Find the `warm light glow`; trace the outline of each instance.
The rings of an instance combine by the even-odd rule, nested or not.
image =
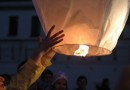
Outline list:
[[[119,0],[53,0],[53,3],[52,0],[32,0],[43,29],[46,35],[49,31],[51,26],[55,25],[54,31],[50,34],[53,35],[60,30],[64,30],[65,37],[64,35],[63,41],[55,45],[53,48],[54,51],[60,54],[68,55],[83,56],[91,57],[92,56],[99,56],[110,55],[115,47],[116,47],[119,37],[124,29],[129,13],[129,7],[130,0]]]
[[[74,55],[79,56],[86,56],[88,53],[89,47],[86,45],[79,45],[79,47],[74,53]]]

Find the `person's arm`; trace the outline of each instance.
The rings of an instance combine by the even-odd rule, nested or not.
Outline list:
[[[51,32],[53,31],[54,27],[54,25],[49,31],[45,39],[43,41],[40,37],[39,42],[39,46],[33,54],[32,56],[20,69],[12,78],[9,85],[7,86],[7,90],[27,90],[31,84],[35,82],[40,76],[44,69],[50,65],[51,65],[51,60],[55,54],[55,52],[50,48],[52,47],[56,44],[62,41],[64,36],[63,31],[64,30],[62,30],[51,36]]]

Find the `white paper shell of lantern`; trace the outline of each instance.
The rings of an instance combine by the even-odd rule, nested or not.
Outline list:
[[[56,52],[67,55],[71,55],[84,56],[87,54],[87,56],[96,56],[109,55],[115,47],[117,43],[119,37],[125,25],[128,16],[129,10],[129,1],[127,0],[33,0],[33,2],[34,6],[39,18],[44,31],[45,31],[46,35],[51,26],[54,25],[56,26],[54,31],[52,35],[58,31],[59,30],[64,30],[65,35],[64,40],[60,43],[54,46],[53,48]],[[85,47],[87,51],[85,51],[84,47]]]

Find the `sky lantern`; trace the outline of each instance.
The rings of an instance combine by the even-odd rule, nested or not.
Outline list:
[[[56,26],[52,35],[58,31],[59,30],[64,30],[65,36],[63,41],[52,48],[58,53],[67,55],[86,56],[98,56],[107,55],[111,54],[117,43],[119,37],[121,33],[122,32],[128,17],[129,11],[129,1],[127,0],[33,0],[33,3],[38,16],[41,24],[45,33],[47,34],[49,29],[54,25]]]

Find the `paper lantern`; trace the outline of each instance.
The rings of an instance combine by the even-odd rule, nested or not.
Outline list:
[[[125,25],[128,16],[129,8],[128,0],[33,0],[33,3],[39,18],[44,31],[45,31],[46,35],[51,26],[54,25],[56,26],[54,31],[52,35],[58,31],[59,30],[64,30],[65,36],[63,41],[52,48],[56,51],[56,52],[67,55],[86,56],[94,56],[109,55],[115,47],[117,43],[119,37]]]

